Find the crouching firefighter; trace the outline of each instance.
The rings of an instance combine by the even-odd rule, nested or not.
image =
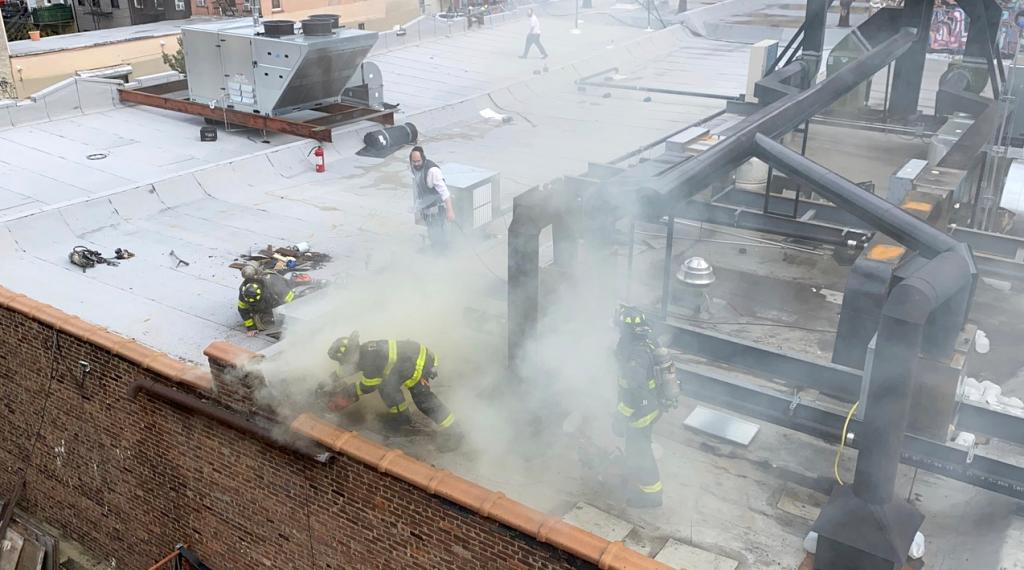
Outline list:
[[[255,336],[260,330],[264,330],[275,324],[273,309],[294,300],[296,295],[288,280],[275,273],[266,273],[261,275],[259,270],[255,267],[247,264],[241,270],[243,281],[239,288],[237,309],[247,330],[247,336]]]
[[[328,350],[328,356],[339,364],[338,370],[332,375],[332,386],[318,389],[319,393],[328,400],[327,407],[333,411],[339,411],[355,403],[362,396],[378,391],[389,412],[386,427],[396,432],[412,423],[403,388],[408,390],[417,409],[437,425],[439,432],[437,446],[440,451],[452,451],[460,446],[463,436],[452,412],[430,389],[430,383],[438,374],[438,358],[426,346],[414,341],[377,340],[360,343],[358,333],[354,332],[349,336],[337,339]],[[357,373],[360,377],[354,382],[346,382],[342,380]]]
[[[639,508],[659,507],[663,504],[663,485],[652,447],[652,430],[663,412],[678,405],[679,389],[674,366],[667,351],[654,339],[643,312],[631,306],[620,306],[619,315],[620,337],[616,347],[616,358],[618,366],[618,405],[614,427],[616,435],[625,437],[625,460],[627,506]]]

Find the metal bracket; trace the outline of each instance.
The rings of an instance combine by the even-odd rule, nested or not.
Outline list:
[[[792,416],[797,408],[801,401],[799,390],[795,390],[792,398],[788,407],[788,415]]]
[[[78,362],[79,366],[80,377],[79,380],[79,388],[84,387],[85,379],[86,374],[91,371],[91,364],[86,361],[81,360]]]

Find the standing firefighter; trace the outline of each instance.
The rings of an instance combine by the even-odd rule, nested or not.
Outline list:
[[[438,376],[438,359],[426,346],[414,341],[378,340],[360,343],[357,333],[340,338],[334,342],[328,351],[328,356],[340,365],[334,376],[335,386],[321,389],[321,395],[328,397],[328,408],[337,411],[353,404],[362,396],[379,390],[380,395],[388,410],[387,428],[396,431],[409,425],[411,420],[403,388],[408,390],[418,410],[432,420],[439,428],[438,448],[442,451],[452,451],[461,444],[462,432],[455,423],[455,415],[430,389],[430,381]],[[360,376],[356,382],[337,383],[358,372]]]
[[[625,462],[628,506],[640,508],[657,507],[662,505],[663,486],[652,446],[652,431],[663,410],[675,407],[679,396],[679,389],[673,365],[666,350],[653,340],[643,312],[633,307],[619,306],[620,337],[615,351],[619,370],[618,387],[618,405],[614,427],[616,435],[625,437]]]
[[[243,281],[239,288],[237,309],[247,330],[247,335],[252,336],[274,324],[273,309],[294,300],[295,294],[288,280],[275,273],[262,274],[256,267],[246,264],[241,270]]]

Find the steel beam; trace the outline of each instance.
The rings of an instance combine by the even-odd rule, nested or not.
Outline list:
[[[968,228],[956,227],[952,229],[952,237],[971,246],[973,251],[1005,257],[1010,260],[1021,260],[1024,256],[1024,239],[1012,236]]]
[[[751,156],[755,137],[760,134],[773,138],[782,136],[841,98],[855,86],[881,69],[911,46],[916,36],[913,30],[903,29],[831,77],[801,93],[784,98],[756,112],[735,127],[726,138],[704,153],[683,162],[656,178],[632,176],[627,172],[601,186],[604,191],[591,198],[600,202],[599,207],[615,212],[621,217],[630,214],[638,198],[649,214],[659,215],[669,209],[669,204],[678,203],[701,191],[724,174],[736,168]]]
[[[785,196],[773,195],[770,200],[774,203],[781,203],[783,210],[791,211],[796,207],[796,217],[801,220],[822,222],[829,225],[855,229],[860,232],[867,233],[875,231],[867,223],[857,218],[845,210],[834,205],[825,202],[805,199],[797,200]],[[712,202],[720,204],[751,210],[761,209],[763,203],[763,194],[740,189],[733,188],[714,197]]]
[[[740,381],[706,371],[693,369],[683,362],[677,362],[678,373],[685,396],[831,442],[838,442],[845,418],[843,414],[829,411],[805,402],[795,402],[784,395],[745,384]],[[975,453],[968,461],[968,451],[906,434],[903,439],[900,462],[938,475],[1020,500],[1024,500],[1024,468]],[[858,434],[862,433],[862,423],[854,419],[850,423],[849,432]],[[851,447],[858,448],[860,438],[854,438]]]
[[[217,107],[211,108],[205,104],[166,96],[165,94],[181,90],[172,88],[177,82],[135,90],[125,89],[118,90],[121,103],[131,103],[169,110],[232,124],[291,135],[323,142],[332,142],[332,128],[344,123],[359,120],[370,120],[386,125],[394,125],[394,108],[382,110],[345,108],[343,117],[323,117],[307,122],[300,122]]]
[[[817,192],[839,206],[853,213],[870,225],[905,246],[930,259],[957,246],[958,242],[942,232],[881,198],[862,189],[853,183],[763,135],[757,134],[755,156],[786,173],[807,183]]]
[[[669,347],[684,353],[697,355],[740,368],[758,372],[768,377],[782,381],[791,386],[812,389],[843,401],[852,403],[858,399],[862,380],[862,371],[834,364],[809,361],[796,354],[774,349],[721,334],[681,324],[671,319],[663,325],[670,336]]]
[[[690,219],[793,238],[810,240],[841,247],[862,246],[872,237],[870,233],[855,229],[833,226],[822,223],[808,221],[713,203],[691,201],[682,211],[682,216]]]

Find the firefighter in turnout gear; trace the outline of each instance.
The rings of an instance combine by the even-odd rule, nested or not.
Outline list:
[[[241,270],[243,281],[239,288],[238,303],[237,308],[247,330],[247,335],[252,336],[274,324],[273,309],[281,305],[291,302],[295,297],[295,293],[287,279],[274,273],[261,274],[257,268],[251,265],[244,265]]]
[[[388,410],[387,428],[397,432],[412,422],[403,388],[408,390],[417,409],[432,420],[439,430],[438,447],[441,451],[452,451],[461,444],[462,433],[452,412],[430,389],[430,383],[438,374],[438,357],[424,345],[411,340],[377,340],[360,343],[357,331],[348,336],[337,339],[328,350],[328,356],[339,364],[339,368],[333,375],[332,387],[320,387],[318,393],[328,400],[328,408],[336,412],[352,405],[362,396],[378,391]],[[359,377],[354,383],[341,380],[358,373]]]
[[[665,410],[675,407],[678,403],[679,389],[674,368],[667,351],[652,337],[643,312],[633,307],[620,306],[619,313],[620,336],[616,349],[616,358],[618,365],[618,404],[614,428],[616,435],[625,437],[625,462],[628,506],[640,508],[658,507],[662,505],[663,485],[652,447],[653,427]]]

